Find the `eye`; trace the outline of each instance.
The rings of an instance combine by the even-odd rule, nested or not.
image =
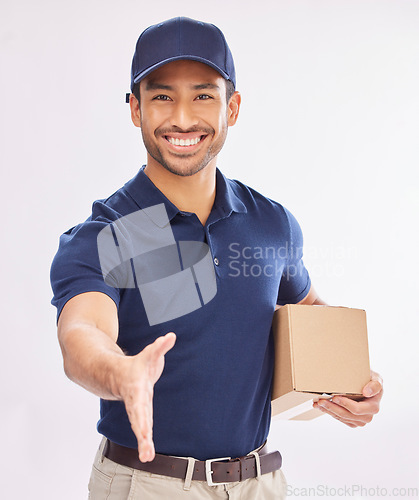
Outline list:
[[[212,97],[206,94],[202,94],[196,97],[197,100],[205,100],[212,99]]]
[[[160,94],[162,95],[158,95],[153,98],[153,100],[158,100],[165,101],[170,100],[170,97],[166,95]]]

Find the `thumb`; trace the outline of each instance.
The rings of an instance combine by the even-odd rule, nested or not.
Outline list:
[[[172,349],[175,344],[176,340],[176,336],[174,332],[169,332],[164,336],[157,338],[153,343],[149,345],[150,351],[149,353],[152,360],[156,360],[160,357],[165,355],[170,349]]]
[[[367,383],[363,389],[363,395],[366,397],[372,397],[378,394],[382,391],[383,387],[383,381],[381,376],[377,373],[373,371],[371,371],[371,380]]]

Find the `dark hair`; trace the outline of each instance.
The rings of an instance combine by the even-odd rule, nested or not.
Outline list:
[[[226,96],[227,104],[234,93],[235,92],[235,88],[233,82],[229,80],[225,80],[226,86]]]
[[[234,84],[229,80],[225,80],[226,86],[226,98],[227,104],[235,91]],[[133,92],[132,92],[140,104],[140,82],[139,82],[134,85]]]

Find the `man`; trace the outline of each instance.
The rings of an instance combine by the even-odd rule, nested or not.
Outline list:
[[[54,300],[58,310],[58,335],[63,354],[65,373],[75,382],[101,397],[101,416],[97,429],[104,436],[93,467],[89,488],[91,499],[224,498],[268,499],[285,497],[285,485],[279,452],[268,453],[264,445],[269,430],[273,348],[270,327],[274,310],[285,303],[324,304],[315,292],[302,260],[302,234],[297,222],[287,209],[238,182],[226,179],[216,167],[217,157],[225,141],[228,127],[236,124],[242,99],[235,89],[235,72],[232,56],[221,31],[213,25],[178,17],[148,28],[139,38],[133,60],[130,103],[133,125],[140,127],[147,154],[147,164],[123,187],[107,199],[95,202],[90,218],[63,234],[51,271]],[[340,397],[338,402],[325,402],[322,410],[352,427],[365,425],[378,410],[383,388],[379,376],[375,374],[364,389],[365,400],[356,402]],[[287,249],[285,253],[260,252],[261,248]],[[269,267],[270,272],[248,272]]]

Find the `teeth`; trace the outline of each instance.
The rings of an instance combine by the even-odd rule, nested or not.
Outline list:
[[[169,137],[167,137],[167,140],[172,144],[178,146],[190,146],[195,145],[200,142],[201,138],[200,136],[193,139],[181,139]]]

